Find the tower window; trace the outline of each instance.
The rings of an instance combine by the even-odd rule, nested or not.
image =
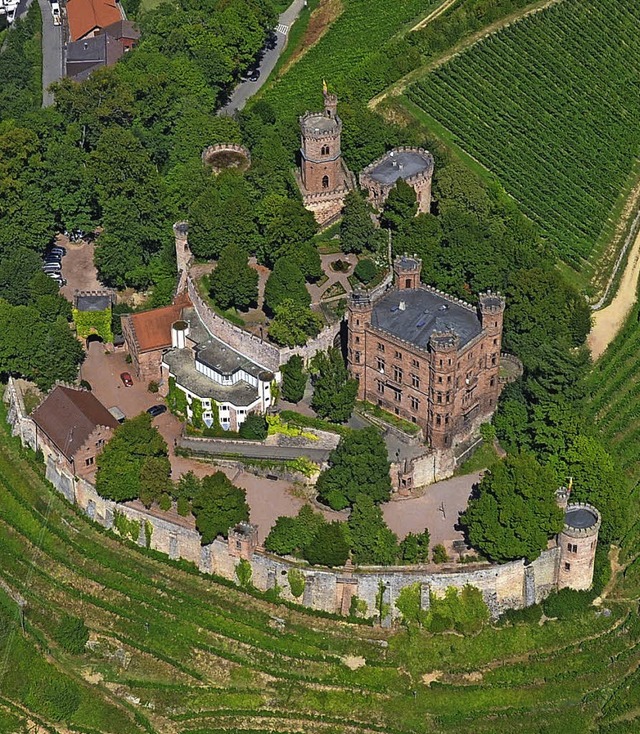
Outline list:
[[[411,289],[412,282],[410,278],[406,278],[405,283],[405,288],[407,289]]]
[[[321,151],[321,155],[329,155],[330,151],[330,149],[328,145],[324,145],[326,146],[322,146]]]
[[[570,571],[571,567],[570,563],[566,562],[564,564],[564,570],[566,571]]]
[[[329,188],[329,178],[326,174],[322,179],[322,187],[326,189],[327,188]]]

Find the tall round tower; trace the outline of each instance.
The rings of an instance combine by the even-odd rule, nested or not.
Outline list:
[[[324,112],[308,112],[300,117],[301,135],[301,179],[304,188],[308,194],[330,192],[344,186],[344,173],[342,169],[341,148],[341,139],[342,123],[337,114],[337,95],[329,93],[325,84],[323,89],[324,105]]]
[[[558,535],[558,544],[560,548],[558,579],[557,585],[559,589],[567,587],[578,590],[587,590],[591,587],[593,579],[594,562],[601,519],[599,511],[593,506],[583,503],[572,503],[567,505],[564,520],[564,528]]]
[[[365,399],[366,385],[367,335],[367,330],[370,325],[373,306],[369,293],[361,291],[354,291],[349,298],[348,307],[348,347],[347,351],[349,372],[354,379],[358,380],[358,399]]]

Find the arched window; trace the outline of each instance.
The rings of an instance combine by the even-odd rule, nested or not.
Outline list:
[[[322,179],[322,187],[326,189],[327,188],[329,188],[329,178],[326,174]]]
[[[321,154],[324,155],[329,155],[330,149],[328,145],[324,145],[326,146],[322,146],[321,150]]]

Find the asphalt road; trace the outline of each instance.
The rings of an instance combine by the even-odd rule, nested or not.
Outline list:
[[[266,81],[273,70],[286,45],[289,29],[298,16],[305,5],[305,0],[294,0],[291,4],[279,17],[275,32],[277,41],[274,47],[266,49],[259,65],[260,75],[259,79],[254,82],[247,80],[242,82],[236,87],[226,105],[219,110],[218,114],[231,116],[243,108],[249,98],[255,94]]]
[[[43,65],[43,107],[51,106],[54,100],[52,94],[47,91],[51,84],[61,79],[63,75],[62,34],[62,26],[54,26],[49,0],[38,0],[42,15],[42,43]]]

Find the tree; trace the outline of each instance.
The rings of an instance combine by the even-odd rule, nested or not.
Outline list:
[[[415,216],[418,208],[416,194],[413,188],[402,179],[398,179],[394,187],[390,192],[385,203],[381,219],[382,225],[393,230],[399,230],[404,222]]]
[[[275,316],[269,327],[269,335],[275,343],[290,347],[299,346],[305,344],[309,338],[317,335],[320,331],[323,323],[321,317],[305,306],[291,299],[285,299],[275,308]]]
[[[361,493],[357,495],[349,517],[348,524],[351,542],[351,548],[354,560],[357,564],[391,565],[395,562],[398,554],[398,539],[385,523],[380,507],[376,505],[370,495]]]
[[[422,626],[428,613],[422,610],[421,603],[421,587],[420,583],[415,583],[402,588],[396,600],[395,605],[402,615],[403,621],[406,625],[415,624]]]
[[[292,595],[297,599],[303,595],[305,587],[305,578],[301,571],[295,568],[290,568],[287,574],[287,577]]]
[[[326,522],[320,513],[314,511],[309,505],[304,505],[296,517],[280,516],[276,521],[265,541],[265,549],[280,555],[301,555],[303,551],[312,541],[320,529]]]
[[[430,535],[427,528],[422,533],[418,534],[410,533],[400,542],[400,556],[403,561],[407,563],[424,563],[429,561],[429,553]]]
[[[304,207],[300,199],[275,193],[269,193],[262,201],[257,210],[257,219],[262,237],[262,241],[257,251],[258,260],[263,264],[270,266],[278,260],[284,252],[291,252],[295,247],[312,239],[316,232],[317,228],[313,214]]]
[[[344,565],[349,555],[349,545],[346,536],[345,525],[337,521],[325,524],[321,527],[313,540],[305,550],[305,557],[307,561],[313,565],[322,565],[331,567]]]
[[[319,497],[334,509],[340,510],[354,503],[359,494],[366,493],[373,502],[377,504],[388,500],[391,492],[391,484],[386,446],[377,429],[371,427],[352,431],[341,439],[337,448],[332,451],[329,458],[330,467],[320,474],[316,487]]]
[[[285,256],[276,261],[273,271],[269,276],[265,285],[264,297],[265,309],[269,314],[274,315],[278,306],[286,300],[292,300],[296,305],[307,307],[311,304],[311,297],[306,287],[304,277],[298,265]]]
[[[177,499],[184,498],[191,501],[202,488],[202,480],[194,474],[191,470],[181,475],[178,481],[174,486],[174,497]]]
[[[531,454],[521,454],[516,456],[509,456],[494,465],[491,471],[484,476],[478,488],[478,496],[472,499],[459,521],[466,527],[471,544],[492,561],[503,562],[524,557],[529,562],[535,559],[546,546],[549,538],[561,530],[564,515],[555,501],[556,480],[552,470],[541,465]]]
[[[372,260],[368,258],[364,258],[357,263],[353,273],[364,285],[368,285],[376,276],[378,272],[378,268]]]
[[[331,348],[326,353],[320,352],[312,359],[313,381],[314,390],[312,400],[312,406],[319,416],[335,422],[344,422],[348,420],[354,407],[357,390],[357,381],[350,378],[340,350],[336,348]]]
[[[268,425],[264,416],[258,413],[250,413],[241,425],[239,431],[241,437],[249,440],[262,441],[267,437],[268,429]]]
[[[219,535],[227,537],[229,529],[240,522],[249,520],[249,508],[246,501],[246,494],[245,490],[234,485],[223,472],[219,471],[203,478],[201,488],[195,496],[192,502],[192,510],[196,520],[196,526],[202,537],[201,542],[203,546],[210,543]]]
[[[304,360],[298,355],[294,355],[281,367],[282,379],[282,397],[286,400],[290,402],[296,403],[302,400],[307,382],[307,375],[304,370]]]
[[[233,307],[244,310],[257,303],[258,295],[258,272],[249,266],[246,253],[241,246],[233,243],[226,246],[221,252],[217,267],[211,275],[210,286],[210,294],[214,301],[223,309]]]
[[[371,208],[365,201],[361,193],[354,189],[348,193],[345,199],[343,216],[340,226],[341,249],[346,253],[360,253],[366,250],[372,250],[375,238],[376,228],[372,216]]]
[[[166,442],[152,423],[152,417],[145,412],[136,417],[128,420],[116,427],[111,438],[97,458],[96,489],[101,496],[119,502],[136,499],[144,495],[145,501],[150,504],[163,491],[167,490],[171,470]]]
[[[65,613],[56,627],[54,634],[54,638],[66,652],[78,655],[84,653],[86,644],[89,639],[89,632],[83,620]]]
[[[285,257],[297,264],[304,277],[307,282],[314,282],[320,279],[324,273],[319,252],[316,246],[311,242],[304,242],[304,243],[288,245],[278,252],[278,259]]]

